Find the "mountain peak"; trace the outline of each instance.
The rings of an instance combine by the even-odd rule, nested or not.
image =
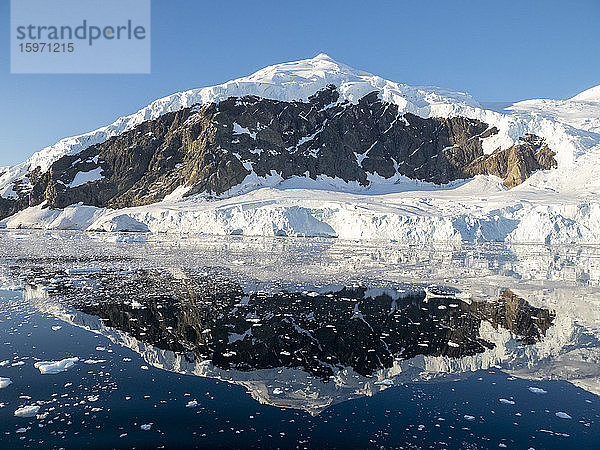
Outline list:
[[[92,145],[100,143],[133,128],[144,121],[155,119],[163,114],[194,105],[221,101],[231,97],[256,96],[267,99],[286,101],[308,100],[314,94],[330,85],[336,86],[342,101],[356,102],[371,92],[378,91],[381,100],[397,105],[400,113],[409,112],[423,117],[457,115],[462,114],[465,109],[472,111],[480,106],[470,95],[441,88],[411,86],[386,80],[380,77],[336,61],[323,52],[312,58],[275,64],[259,70],[251,75],[231,80],[219,85],[179,92],[157,100],[133,114],[121,117],[111,124],[85,134],[64,139],[36,153],[23,163],[9,168],[0,174],[0,197],[8,198],[15,195],[12,188],[15,181],[21,179],[38,167],[43,174],[59,157],[76,153]],[[507,147],[514,143],[509,139]]]
[[[321,53],[312,58],[280,63],[268,66],[248,76],[232,81],[247,82],[255,82],[279,85],[286,85],[288,89],[291,84],[302,84],[313,83],[321,80],[325,80],[327,84],[334,84],[339,85],[340,82],[347,81],[361,81],[361,78],[374,76],[372,74],[355,69],[345,64],[338,62],[325,53]],[[316,90],[323,87],[319,85]]]
[[[311,59],[320,60],[327,60],[335,62],[336,61],[327,54],[325,53],[320,53],[313,58]]]

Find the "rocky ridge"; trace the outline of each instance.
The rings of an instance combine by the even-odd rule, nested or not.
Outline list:
[[[259,177],[278,176],[285,180],[295,176],[315,178],[324,176],[368,186],[373,178],[392,180],[400,176],[441,184],[478,175],[497,175],[510,188],[520,184],[535,171],[557,166],[555,155],[542,138],[530,134],[523,136],[518,144],[485,155],[483,141],[497,133],[497,129],[477,120],[463,117],[425,118],[409,113],[402,114],[396,104],[383,101],[375,90],[354,103],[340,100],[338,89],[330,84],[305,101],[279,101],[254,96],[236,97],[181,109],[144,122],[132,129],[73,155],[66,155],[54,162],[45,173],[37,167],[12,185],[17,198],[0,198],[0,219],[25,208],[42,204],[59,209],[78,203],[100,207],[120,208],[151,204],[162,200],[179,188],[187,195],[202,194],[209,197],[226,196],[252,174]]]

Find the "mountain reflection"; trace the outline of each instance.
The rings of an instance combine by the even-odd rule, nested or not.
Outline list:
[[[366,378],[381,368],[391,368],[395,359],[411,359],[418,355],[457,358],[473,355],[492,348],[494,344],[479,337],[482,321],[511,331],[526,345],[542,339],[555,317],[549,310],[533,307],[509,290],[493,301],[463,301],[449,294],[431,296],[422,291],[401,292],[388,289],[368,289],[364,287],[337,287],[313,292],[245,293],[240,285],[222,276],[211,274],[190,275],[177,270],[136,270],[128,272],[96,272],[77,274],[36,275],[36,280],[52,280],[46,288],[50,296],[82,312],[99,317],[106,325],[123,331],[139,340],[161,349],[180,353],[189,361],[211,360],[215,367],[245,371],[283,367],[301,369],[326,381],[336,370],[349,367]]]

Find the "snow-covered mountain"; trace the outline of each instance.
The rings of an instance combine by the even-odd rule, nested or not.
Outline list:
[[[493,240],[547,242],[600,242],[600,206],[596,200],[600,187],[600,90],[593,88],[565,101],[531,100],[514,104],[505,114],[485,109],[468,94],[430,87],[411,87],[356,70],[321,54],[312,59],[274,65],[247,76],[216,86],[191,90],[159,99],[136,113],[90,133],[65,139],[39,152],[20,165],[0,169],[0,206],[10,211],[11,200],[29,207],[1,222],[8,227],[26,227],[277,235],[322,235],[349,238],[383,238],[410,241],[463,240]],[[172,174],[167,155],[153,166],[142,167],[135,181],[119,179],[111,201],[97,201],[98,193],[88,193],[95,182],[99,187],[110,171],[98,156],[125,150],[129,141],[129,158],[138,150],[140,127],[144,122],[193,128],[197,119],[223,115],[224,99],[256,96],[236,118],[246,120],[244,127],[230,117],[217,123],[221,128],[233,125],[227,145],[250,139],[283,140],[278,156],[293,160],[286,166],[281,162],[268,168],[263,161],[274,151],[250,142],[247,155],[223,146],[223,139],[215,147],[236,156],[237,168],[222,170],[213,185],[205,182],[211,170],[221,170],[216,166],[192,167],[200,155],[188,153],[176,181],[155,167],[167,165]],[[306,126],[277,131],[282,138],[272,137],[274,130],[251,110],[254,104],[261,104],[261,111],[277,109],[266,100],[278,100],[282,110],[294,104],[303,115],[302,105],[316,105],[311,98],[333,86],[337,97],[319,105]],[[359,115],[357,124],[376,114],[375,125],[397,126],[394,144],[380,144],[381,135],[359,137],[347,158],[336,165],[335,158],[341,144],[352,147],[346,139],[324,139],[334,128],[342,137],[349,122],[331,124],[338,113]],[[405,118],[407,113],[445,126],[453,132],[429,137],[425,124],[419,128]],[[519,146],[529,134],[549,149],[541,164],[535,148],[526,156]],[[429,161],[413,159],[419,157],[427,159],[441,156],[452,161],[453,174]],[[293,158],[301,151],[316,157],[315,167]],[[475,141],[480,147],[456,163],[456,150],[460,153]],[[330,161],[324,170],[315,142],[324,147]],[[157,130],[148,128],[145,146],[149,148]],[[510,171],[518,166],[516,182],[507,182]],[[480,126],[486,133],[468,131],[466,124]],[[413,125],[412,148],[404,142]],[[292,136],[293,149],[286,144],[284,131]],[[63,180],[47,173],[64,172]],[[219,195],[208,201],[206,190]],[[106,150],[104,154],[89,148],[93,145]],[[364,102],[374,90],[377,98]],[[342,175],[341,168],[357,165]],[[425,143],[432,147],[426,152],[420,149]],[[214,104],[213,116],[205,113]],[[457,136],[455,123],[462,123]],[[120,192],[124,182],[129,192]],[[393,105],[392,121],[388,105]]]

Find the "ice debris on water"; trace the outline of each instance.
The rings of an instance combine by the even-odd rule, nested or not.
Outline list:
[[[568,414],[565,412],[559,411],[554,414],[559,418],[564,419],[572,419],[572,417]]]
[[[147,423],[149,424],[142,424],[140,427],[141,429],[145,431],[149,431],[151,429],[152,425],[152,423]]]
[[[11,384],[12,384],[12,382],[10,378],[0,377],[0,389],[5,388]]]

